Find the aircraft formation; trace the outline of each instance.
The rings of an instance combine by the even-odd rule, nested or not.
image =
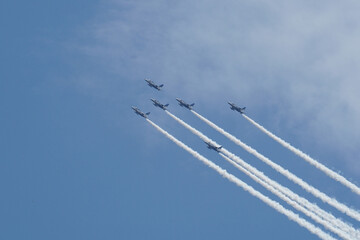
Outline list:
[[[147,78],[143,79],[150,87],[160,91],[164,84],[162,84],[158,85],[151,80]],[[191,104],[187,103],[183,100],[179,98],[176,98],[177,103],[178,101],[179,106],[192,110],[195,103],[191,103]],[[153,98],[149,99],[153,102],[153,105],[166,111],[169,104],[163,104],[161,103],[157,100]],[[230,105],[230,109],[238,112],[241,114],[243,114],[246,107],[239,107],[235,104],[230,102],[227,103]],[[214,143],[205,141],[206,145],[207,143],[207,148],[213,150],[219,153],[222,146],[216,146]],[[132,108],[136,114],[143,117],[144,118],[148,118],[149,113],[151,112],[143,113],[139,108],[132,106]]]
[[[181,107],[184,107],[190,110],[192,110],[195,103],[190,104],[179,98],[176,98],[176,100]],[[147,78],[143,79],[147,82],[148,86],[157,90],[160,91],[164,84],[162,84],[158,85],[151,80]],[[150,100],[152,101],[154,106],[158,107],[164,110],[170,105],[168,104],[163,104],[158,101],[158,100],[151,98]],[[230,109],[233,110],[237,111],[242,114],[243,114],[246,107],[241,108],[234,104],[234,103],[229,102],[227,103],[231,106]],[[136,114],[141,116],[145,118],[150,114],[150,112],[146,113],[146,114],[142,112],[141,111],[139,108],[132,106],[132,108],[135,112]]]
[[[150,112],[144,113],[138,108],[133,106],[132,108],[136,114],[144,118],[155,128],[162,133],[172,141],[209,167],[216,171],[225,178],[232,182],[263,202],[321,239],[328,240],[338,239],[333,234],[342,239],[360,239],[360,229],[358,229],[341,217],[334,216],[333,213],[320,207],[316,204],[303,197],[269,177],[236,155],[214,141],[199,131],[171,113],[167,108],[170,104],[162,104],[158,100],[151,98],[153,105],[162,109],[171,117],[198,137],[205,143],[207,148],[216,152],[227,161],[289,205],[292,209],[283,206],[281,203],[270,198],[225,170],[197,152],[173,136],[149,119]],[[187,109],[204,122],[236,144],[257,158],[316,198],[327,204],[354,221],[360,224],[360,212],[333,198],[313,186],[290,171],[271,160],[203,116],[196,112],[193,108],[195,104],[190,104],[179,98],[176,98],[178,105]],[[245,114],[245,107],[240,107],[229,101],[230,109],[237,112],[257,128],[274,140],[331,178],[349,189],[360,197],[360,188],[338,173],[332,170],[282,139],[269,131]],[[146,77],[145,81],[150,87],[160,91],[165,84],[158,85]],[[298,215],[300,211],[304,215]],[[294,212],[294,209],[299,212]]]

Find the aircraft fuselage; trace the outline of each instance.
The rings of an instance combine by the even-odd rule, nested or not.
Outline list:
[[[132,107],[132,108],[136,114],[141,116],[145,118],[148,118],[148,116],[150,113],[151,112],[145,113],[141,112],[140,109],[139,109],[136,107]]]
[[[170,104],[162,104],[158,101],[155,99],[149,99],[153,102],[153,106],[154,104],[155,106],[160,108],[164,110],[166,110],[166,107]]]
[[[187,108],[187,109],[192,110],[192,108],[195,104],[194,103],[190,104],[187,103],[182,100],[183,99],[176,98],[176,99],[178,102],[180,106]]]
[[[234,103],[228,102],[229,106],[230,104],[230,109],[234,111],[238,111],[239,113],[243,114],[246,107],[241,108],[241,107],[236,106]]]
[[[207,144],[207,148],[213,150],[217,151],[215,152],[220,152],[220,148],[221,150],[222,146],[216,146],[209,142],[204,142]]]
[[[149,79],[144,79],[150,87],[157,89],[159,92],[161,89],[162,86],[163,88],[163,84],[159,85],[155,84],[154,82]]]

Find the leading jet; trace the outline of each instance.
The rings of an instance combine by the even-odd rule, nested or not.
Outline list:
[[[150,99],[153,103],[153,105],[160,108],[164,110],[166,110],[166,107],[170,104],[165,104],[165,105],[160,103],[158,100],[154,99]]]
[[[158,85],[154,83],[154,82],[149,79],[145,78],[144,80],[146,81],[149,86],[158,90],[159,92],[163,86],[164,86],[164,84]]]
[[[216,146],[210,142],[204,142],[207,144],[207,148],[210,149],[217,151],[215,152],[220,152],[220,148],[221,150],[222,146]]]
[[[237,106],[233,103],[229,102],[227,103],[231,106],[230,109],[236,111],[237,111],[242,114],[243,114],[245,109],[247,108],[245,107],[242,108]]]
[[[136,114],[141,116],[145,118],[148,118],[148,116],[150,113],[151,112],[144,113],[140,111],[141,110],[136,107],[132,106],[132,108],[135,112]]]
[[[190,110],[192,110],[192,108],[195,104],[196,103],[189,104],[184,102],[182,99],[176,98],[176,99],[179,103],[179,105],[186,108]]]

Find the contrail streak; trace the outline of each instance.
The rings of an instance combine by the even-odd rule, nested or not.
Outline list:
[[[209,120],[192,110],[190,111],[210,126],[247,151],[255,156],[262,161],[267,164],[274,169],[285,176],[290,180],[302,187],[305,190],[310,193],[349,216],[360,222],[360,213],[339,202],[335,199],[328,196],[324,193],[320,191],[306,182],[289,171],[280,166],[258,152],[254,149],[244,143]]]
[[[187,151],[196,158],[201,161],[206,165],[216,171],[222,176],[256,197],[263,201],[265,203],[286,216],[291,220],[295,222],[320,238],[326,240],[336,240],[332,236],[326,233],[319,228],[309,222],[293,212],[285,208],[279,203],[273,200],[259,192],[236,177],[212,162],[195,151],[174,137],[157,125],[150,120],[146,119],[150,124],[180,147]]]
[[[282,192],[284,195],[297,202],[308,209],[324,219],[326,219],[329,223],[338,228],[344,231],[353,237],[353,238],[360,239],[360,235],[359,231],[355,229],[350,225],[335,217],[331,214],[322,209],[317,205],[310,202],[306,199],[300,196],[289,189],[266,176],[264,173],[258,170],[247,163],[237,156],[233,154],[224,148],[220,150],[223,153],[234,161],[241,166],[249,171],[263,181],[269,185]]]
[[[215,143],[211,139],[206,136],[199,131],[192,127],[188,124],[183,121],[179,118],[174,115],[167,110],[164,111],[171,117],[193,133],[201,138],[203,141]]]
[[[312,158],[308,155],[304,153],[300,150],[294,147],[289,143],[283,140],[264,128],[264,127],[257,123],[249,117],[244,114],[242,114],[244,118],[254,125],[266,134],[279,143],[309,163],[325,173],[327,175],[332,178],[341,183],[345,186],[349,188],[355,193],[359,195],[360,195],[360,188],[354,184],[352,183],[344,177],[330,169],[324,165]]]
[[[356,230],[349,225],[336,218],[316,205],[311,203],[304,198],[300,197],[289,189],[283,186],[272,180],[265,175],[261,172],[227,150],[223,148],[220,150],[225,154],[230,157],[239,164],[247,171],[246,174],[250,172],[258,178],[265,182],[267,184],[279,190],[288,197],[304,206],[308,209],[324,219],[325,219],[331,224],[348,233],[355,237],[359,234]],[[204,141],[213,143],[217,145],[216,143],[209,138],[174,115],[167,111],[166,112],[167,114],[177,121],[182,125],[188,129],[193,133],[198,136]]]
[[[260,184],[274,194],[296,209],[302,212],[306,215],[311,218],[315,221],[323,225],[324,227],[333,232],[344,239],[348,239],[350,240],[356,238],[356,239],[360,239],[360,237],[355,233],[357,232],[344,232],[342,228],[338,227],[334,227],[332,224],[320,217],[312,211],[311,211],[306,208],[305,208],[297,202],[291,199],[283,193],[274,187],[265,182],[254,175],[233,160],[228,157],[224,154],[223,153],[219,153],[224,159],[254,180],[256,182]]]

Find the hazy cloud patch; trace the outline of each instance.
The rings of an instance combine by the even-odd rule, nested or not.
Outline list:
[[[122,84],[146,77],[152,77],[160,82],[165,82],[168,91],[178,92],[180,96],[213,103],[230,99],[257,109],[272,107],[289,129],[296,127],[303,135],[312,137],[323,142],[323,146],[342,147],[337,151],[349,154],[344,160],[348,163],[356,163],[360,153],[358,145],[360,141],[360,107],[360,80],[360,49],[358,45],[360,41],[360,19],[359,15],[360,3],[353,1],[339,3],[335,1],[306,2],[297,2],[279,1],[275,4],[264,1],[237,1],[229,0],[224,2],[212,1],[177,1],[171,2],[162,0],[146,1],[120,1],[113,0],[108,2],[88,29],[89,44],[82,48],[84,53],[98,59],[105,71],[125,77],[118,82],[103,80],[103,84]]]

